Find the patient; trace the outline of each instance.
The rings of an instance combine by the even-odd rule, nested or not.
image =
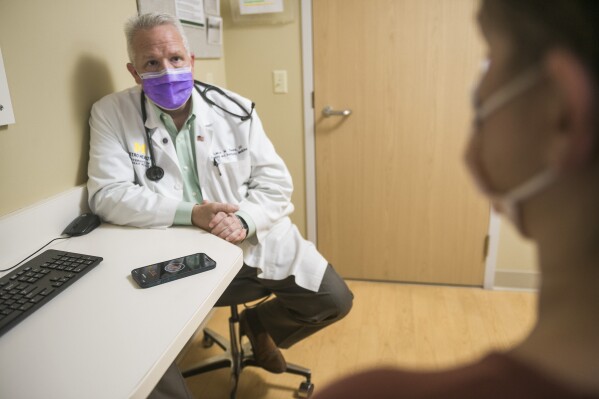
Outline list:
[[[536,242],[542,275],[537,322],[530,334],[521,344],[506,353],[492,353],[475,363],[439,372],[413,372],[390,368],[365,371],[336,382],[315,395],[314,399],[351,398],[441,398],[445,399],[460,398],[599,398],[599,117],[599,0],[482,0],[478,20],[488,48],[489,67],[479,84],[474,100],[475,120],[466,155],[466,162],[476,183],[497,209],[510,219],[521,233]]]

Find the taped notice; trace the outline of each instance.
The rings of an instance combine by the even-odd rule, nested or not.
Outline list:
[[[14,114],[7,81],[4,65],[1,49],[0,50],[0,126],[14,124],[15,122]]]
[[[240,14],[243,15],[253,14],[276,13],[283,12],[284,9],[283,4],[283,0],[239,0],[240,8]]]

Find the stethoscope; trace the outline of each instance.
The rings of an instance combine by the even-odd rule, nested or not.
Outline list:
[[[202,98],[205,102],[220,109],[228,114],[238,118],[242,121],[245,121],[250,119],[255,106],[254,102],[251,103],[251,107],[249,111],[242,106],[239,102],[230,96],[218,87],[209,84],[194,80],[194,86]],[[147,117],[145,91],[141,90],[141,107],[142,119],[146,134],[150,156],[150,161],[151,165],[146,171],[146,177],[152,181],[158,181],[164,177],[164,169],[155,164],[155,160],[153,146],[151,138],[151,131],[146,125]],[[238,114],[222,107],[209,98],[207,92],[213,91],[225,97],[239,108],[242,114]],[[202,91],[199,86],[203,86],[205,87]]]

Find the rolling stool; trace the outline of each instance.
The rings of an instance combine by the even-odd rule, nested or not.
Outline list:
[[[215,343],[225,351],[223,354],[214,356],[199,362],[183,371],[182,372],[183,377],[187,378],[221,368],[231,367],[231,384],[230,399],[235,399],[238,386],[238,382],[242,369],[249,366],[259,367],[255,361],[250,343],[248,342],[242,345],[241,340],[242,336],[239,333],[239,318],[238,305],[242,303],[251,302],[260,299],[266,300],[271,294],[266,291],[262,291],[258,296],[256,292],[250,297],[246,298],[240,303],[217,303],[217,307],[229,306],[231,313],[229,320],[229,340],[209,328],[205,328],[202,343],[204,348],[210,347]],[[314,385],[311,381],[311,370],[291,363],[287,363],[287,369],[283,372],[303,376],[307,379],[299,385],[298,392],[298,398],[309,398],[312,394],[314,389]]]

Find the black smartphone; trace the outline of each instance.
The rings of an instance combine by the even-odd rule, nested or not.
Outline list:
[[[142,288],[147,288],[209,270],[216,268],[216,262],[204,253],[197,253],[195,254],[165,261],[134,269],[131,272],[132,277],[137,284]]]

